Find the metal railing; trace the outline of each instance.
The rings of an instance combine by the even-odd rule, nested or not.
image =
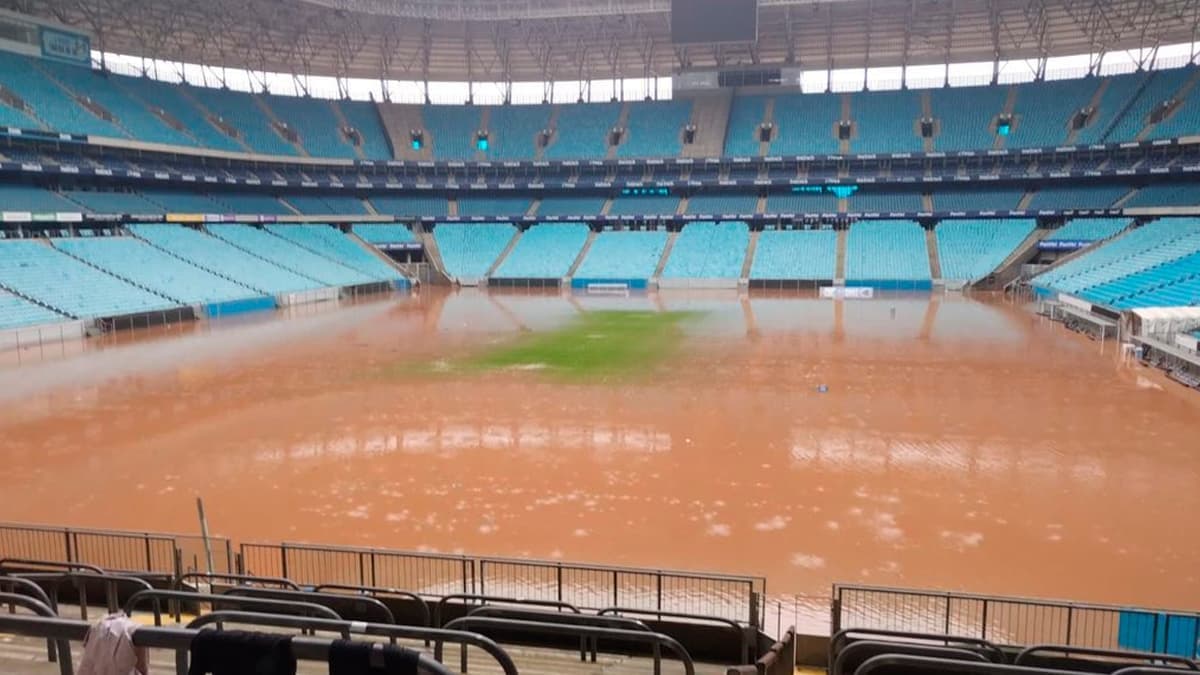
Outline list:
[[[1195,657],[1200,630],[1200,613],[1194,612],[1113,606],[1013,597],[852,585],[834,585],[831,609],[832,633],[847,628],[870,628],[979,638],[1001,645],[1049,644],[1102,649],[1121,649],[1130,636],[1122,637],[1122,622],[1126,621],[1125,633],[1131,632],[1131,619],[1139,619],[1147,640],[1153,644],[1170,645],[1182,642],[1192,645],[1192,651],[1184,656]]]
[[[459,592],[475,592],[474,561],[462,556],[428,554],[369,548],[319,546],[286,543],[243,543],[240,547],[240,573],[288,578],[302,585],[343,584],[366,586],[403,588],[429,595],[440,595]]]
[[[128,599],[123,609],[125,614],[131,616],[138,607],[148,602],[152,608],[155,626],[162,625],[162,601],[166,600],[174,606],[167,609],[176,623],[181,623],[183,602],[211,605],[213,611],[218,611],[222,606],[243,610],[271,612],[285,614],[293,613],[302,616],[312,616],[340,620],[340,615],[331,608],[316,603],[285,600],[264,599],[155,589],[136,593]]]
[[[12,593],[0,593],[0,603],[9,605],[11,615],[15,606],[20,606],[33,612],[38,616],[56,618],[58,614],[48,604],[27,595]],[[64,640],[47,640],[47,653],[49,662],[58,662],[61,675],[73,675],[72,656],[69,644]]]
[[[0,523],[0,557],[87,564],[107,570],[124,570],[172,575],[200,569],[198,560],[203,559],[204,541],[197,536],[162,533],[104,530]],[[213,572],[227,572],[232,562],[232,548],[228,539],[210,536],[209,544],[215,552],[224,554],[213,556],[218,568]]]

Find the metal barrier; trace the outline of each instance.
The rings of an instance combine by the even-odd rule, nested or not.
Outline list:
[[[421,626],[429,626],[432,616],[427,601],[418,594],[398,589],[368,586],[361,586],[338,584],[322,584],[313,588],[314,592],[335,591],[350,591],[361,595],[380,596],[390,595],[413,601],[420,611],[422,618]]]
[[[0,633],[75,642],[83,642],[90,626],[87,622],[55,618],[0,614]],[[153,649],[168,649],[178,654],[176,675],[187,675],[186,655],[199,630],[195,629],[152,627],[142,627],[133,633],[132,640],[135,646]],[[327,662],[332,640],[320,638],[294,637],[291,641],[292,654],[299,660]],[[445,667],[422,654],[418,665],[421,675],[452,675]],[[517,675],[515,670],[505,675]],[[181,658],[185,665],[180,669]]]
[[[444,608],[451,603],[457,601],[469,601],[474,600],[483,602],[479,603],[462,602],[463,605],[478,604],[485,605],[489,603],[500,604],[509,604],[556,608],[562,610],[567,610],[576,614],[582,614],[581,610],[568,603],[557,601],[512,598],[508,597],[466,593],[447,595],[439,599],[434,608],[434,623],[439,626],[444,623]]]
[[[5,576],[0,576],[0,592],[27,595],[47,606],[57,616],[58,607],[56,603],[51,600],[42,587],[30,580],[19,577]],[[47,648],[49,661],[53,663],[56,659],[55,647],[52,641],[48,641]]]
[[[5,568],[16,565],[18,571],[29,571],[29,567],[38,568],[34,571],[44,571],[40,568],[47,568],[51,571],[72,572],[81,570],[98,574],[105,574],[105,569],[86,563],[66,562],[19,558],[5,558],[0,560],[0,574],[12,574],[13,572]]]
[[[684,667],[685,675],[695,675],[694,663],[690,655],[681,644],[669,636],[659,633],[577,625],[467,616],[456,619],[446,624],[445,629],[450,630],[462,626],[464,630],[469,630],[470,626],[498,629],[521,630],[543,634],[552,634],[576,636],[596,639],[603,638],[624,642],[632,642],[650,645],[653,649],[654,675],[661,675],[661,649],[665,647],[678,656]],[[440,641],[436,645],[435,656],[440,662],[441,645]]]
[[[766,593],[766,578],[596,565],[585,565],[547,561],[493,558],[480,558],[479,563],[479,593],[519,594],[524,597],[564,601],[587,610],[618,605],[641,609],[713,616],[742,621],[760,629],[763,622],[761,597]]]
[[[869,659],[855,671],[855,675],[1012,675],[1081,675],[1077,672],[1039,668],[1033,668],[984,662],[961,661],[918,656],[882,655]]]
[[[1135,665],[1160,664],[1158,665],[1178,664],[1177,669],[1196,671],[1198,666],[1193,660],[1169,654],[1063,646],[1064,645],[1032,645],[1022,650],[1013,660],[1014,665],[1037,665],[1039,655],[1049,654],[1062,654],[1069,658],[1074,655],[1093,656],[1101,657],[1109,661],[1118,660],[1134,661]]]
[[[378,619],[357,619],[387,624],[396,624],[395,617],[389,608],[377,599],[368,597],[349,597],[337,594],[325,594],[316,592],[270,589],[251,587],[235,587],[225,591],[220,595],[227,596],[248,597],[262,599],[285,600],[301,602],[309,602],[326,606],[328,602],[351,603],[356,613],[361,608],[369,610],[361,613],[373,612],[378,615]],[[346,614],[331,607],[341,615]]]
[[[277,586],[283,589],[294,590],[301,590],[297,584],[287,579],[271,577],[265,577],[237,574],[194,572],[189,572],[176,577],[172,584],[172,590],[181,590],[189,579],[201,580],[206,579],[210,580],[230,581],[240,585],[247,584],[261,584]]]
[[[78,602],[81,620],[89,621],[88,582],[103,583],[105,591],[105,607],[109,613],[117,611],[120,607],[119,601],[120,585],[132,586],[141,589],[135,593],[153,589],[149,583],[139,577],[107,573],[94,573],[88,570],[81,572],[48,572],[22,573],[14,576],[50,586],[48,593],[52,605],[56,610],[59,605],[59,589],[62,583],[69,581],[74,583],[78,591]]]
[[[218,611],[218,606],[228,606],[255,609],[282,611],[293,610],[309,616],[317,616],[338,620],[342,619],[335,611],[325,606],[314,603],[241,597],[155,589],[136,593],[126,603],[123,610],[126,614],[132,616],[138,605],[147,601],[153,602],[154,626],[161,626],[161,600],[171,601],[174,605],[173,615],[176,623],[181,623],[180,601],[190,601],[212,605],[214,611]]]
[[[739,652],[742,656],[742,663],[752,663],[756,657],[753,651],[753,638],[757,636],[757,631],[734,620],[717,617],[684,613],[656,611],[621,607],[607,607],[597,611],[598,615],[638,614],[644,616],[655,616],[660,622],[663,618],[674,619],[680,619],[693,622],[711,623],[730,628],[739,637],[740,648]]]
[[[468,617],[485,617],[569,624],[576,625],[593,626],[653,632],[648,626],[639,620],[623,617],[528,610],[491,605],[485,605],[476,608],[467,613]],[[589,651],[593,664],[598,660],[598,639],[583,637],[580,640],[580,653],[581,661],[586,661]]]
[[[898,655],[921,656],[960,661],[990,662],[987,658],[978,652],[967,649],[920,644],[864,640],[852,643],[840,651],[835,662],[829,668],[829,675],[853,675],[857,668],[872,657],[886,654]]]
[[[979,638],[878,629],[862,628],[846,628],[832,634],[829,643],[827,664],[833,664],[842,650],[853,636],[865,636],[869,639],[881,637],[888,638],[897,638],[908,643],[922,641],[945,647],[966,648],[975,649],[990,654],[990,660],[994,662],[1003,662],[1007,660],[1003,651],[996,645],[986,640]]]
[[[38,526],[0,523],[0,556],[72,563],[84,563],[110,570],[133,570],[178,575],[181,571],[181,560],[190,548],[196,548],[199,538],[183,535]],[[210,543],[230,551],[228,540],[210,537]]]
[[[434,660],[440,663],[442,655],[441,644],[447,642],[461,645],[463,662],[462,673],[466,673],[466,646],[475,646],[494,658],[506,675],[518,675],[517,669],[509,654],[494,641],[476,633],[436,628],[388,625],[309,617],[302,617],[246,612],[215,612],[204,617],[199,617],[190,624],[197,626],[213,622],[226,622],[264,626],[299,628],[303,630],[335,631],[344,634],[350,633],[386,637],[393,643],[399,638],[427,640],[436,640],[438,645]],[[209,617],[221,615],[214,620]]]
[[[407,588],[421,593],[439,595],[458,592],[475,592],[474,560],[461,556],[415,553],[380,549],[345,547],[328,547],[297,544],[243,543],[240,547],[240,573],[288,578],[302,585],[345,584]]]
[[[12,593],[0,593],[0,604],[9,604],[11,613],[13,607],[18,606],[28,609],[41,616],[56,618],[57,614],[49,605],[29,596]],[[47,642],[48,660],[53,663],[57,661],[61,675],[73,675],[72,655],[69,644],[64,640],[52,640],[48,638]]]
[[[1120,649],[1119,632],[1122,614],[1135,613],[1145,616],[1149,635],[1161,636],[1161,644],[1171,644],[1173,631],[1185,630],[1184,640],[1196,644],[1196,632],[1200,630],[1200,613],[1188,611],[1158,610],[1009,597],[838,584],[833,587],[832,624],[834,633],[845,627],[873,628],[979,637],[1003,645],[1051,644],[1104,649]],[[1188,621],[1171,621],[1177,617],[1185,617]]]

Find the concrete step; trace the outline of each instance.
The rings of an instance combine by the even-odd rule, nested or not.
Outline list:
[[[524,231],[518,229],[514,234],[505,248],[489,268],[485,274],[485,278],[490,278],[501,265],[519,241]]]
[[[674,245],[678,236],[678,232],[671,232],[669,235],[661,257],[654,274],[655,279],[661,277],[663,271],[668,260]]]
[[[942,274],[940,264],[940,259],[938,251],[936,234],[935,230],[932,228],[926,231],[926,238],[927,250],[929,258],[931,273],[933,279],[942,279]]]
[[[840,229],[837,234],[837,248],[835,270],[835,279],[845,279],[846,255],[846,244],[848,233],[848,229]]]
[[[754,257],[761,232],[756,230],[751,232],[749,244],[747,248],[740,276],[743,279],[748,279],[750,271],[752,267]]]

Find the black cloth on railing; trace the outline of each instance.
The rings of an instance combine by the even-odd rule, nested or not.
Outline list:
[[[419,652],[397,646],[366,642],[355,642],[347,640],[336,640],[331,645],[329,653],[329,675],[418,675]]]
[[[190,647],[191,662],[187,675],[296,675],[296,660],[292,650],[291,636],[231,630],[200,630],[192,640]]]

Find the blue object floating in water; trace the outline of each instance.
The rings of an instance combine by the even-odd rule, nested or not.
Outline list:
[[[824,384],[820,384],[817,388],[818,393],[827,393],[828,391],[828,386]]]

